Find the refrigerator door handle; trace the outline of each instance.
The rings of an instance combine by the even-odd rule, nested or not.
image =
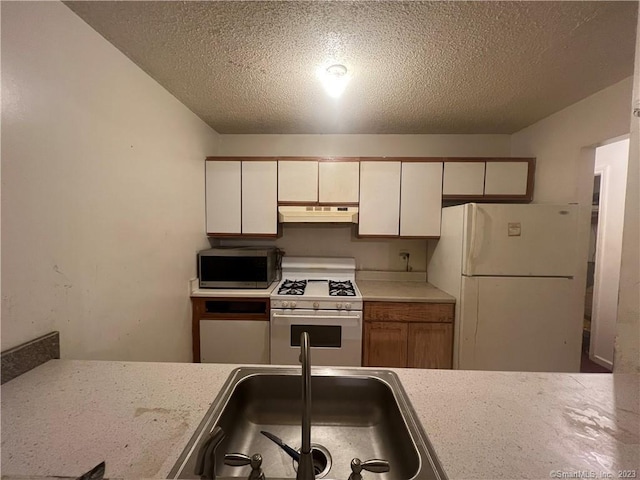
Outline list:
[[[475,260],[478,258],[484,238],[485,221],[484,214],[475,202],[472,206],[471,235],[471,239],[469,253],[467,257],[466,271],[467,275],[474,275],[474,270]]]

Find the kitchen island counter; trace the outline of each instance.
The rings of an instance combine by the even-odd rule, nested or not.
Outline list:
[[[413,302],[436,303],[455,303],[454,297],[426,282],[405,281],[357,280],[357,285],[362,294],[364,301],[393,302]]]
[[[571,374],[395,369],[449,478],[509,478],[561,478],[575,472],[605,473],[616,479],[621,470],[632,471],[640,466],[640,407],[638,403],[640,376],[631,374]],[[166,476],[235,365],[53,360],[3,385],[2,390],[2,476],[77,476],[105,460],[107,477],[162,478]],[[265,455],[280,455],[275,446],[273,452],[259,452]]]

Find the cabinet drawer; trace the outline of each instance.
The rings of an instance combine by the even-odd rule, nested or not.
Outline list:
[[[423,303],[390,302],[364,302],[364,321],[407,322],[425,322],[448,323],[453,322],[455,304]]]

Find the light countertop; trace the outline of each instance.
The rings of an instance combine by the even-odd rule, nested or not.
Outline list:
[[[455,298],[430,284],[424,281],[370,280],[357,279],[356,283],[362,294],[365,301],[412,302],[445,303],[455,303]],[[254,298],[268,298],[280,281],[276,281],[265,289],[204,289],[198,288],[198,283],[196,279],[191,281],[191,296],[205,298],[233,298],[237,297]]]
[[[364,301],[406,302],[448,303],[455,303],[455,298],[441,290],[426,282],[406,281],[389,281],[357,280],[357,285],[361,292]]]
[[[477,479],[552,478],[552,472],[606,472],[617,478],[619,470],[638,470],[640,463],[640,407],[638,401],[640,376],[629,374],[567,374],[395,369],[428,436],[450,479]],[[160,478],[167,475],[232,369],[234,365],[53,360],[2,386],[2,476],[78,476],[105,459],[107,477]]]

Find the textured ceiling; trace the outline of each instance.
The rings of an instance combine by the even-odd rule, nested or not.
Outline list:
[[[633,74],[637,2],[596,1],[479,2],[353,1],[211,1],[207,2],[67,1],[67,5],[219,133],[512,133]],[[346,64],[352,77],[343,96],[336,101],[325,94],[315,70],[335,63]]]

